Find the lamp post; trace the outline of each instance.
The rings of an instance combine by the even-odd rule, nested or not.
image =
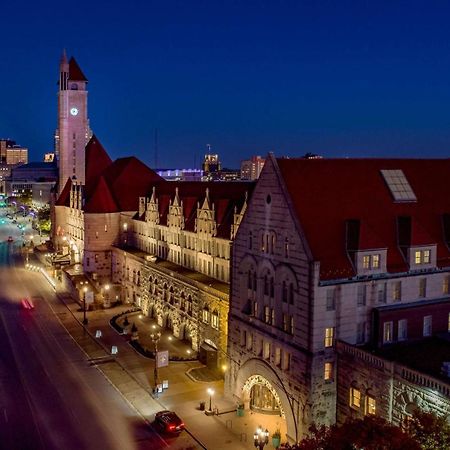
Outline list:
[[[84,292],[83,299],[83,325],[87,325],[88,324],[88,320],[86,316],[86,294],[88,290],[87,286],[83,287],[83,294]]]
[[[213,396],[215,392],[214,389],[210,388],[209,389],[208,387],[207,392],[209,396],[209,411],[212,411],[212,396]]]
[[[104,306],[107,307],[109,307],[109,293],[110,285],[108,284],[106,284],[104,288],[105,290]]]
[[[266,428],[264,431],[260,425],[256,430],[254,436],[254,446],[260,450],[263,450],[264,446],[268,443],[269,439],[269,432]]]
[[[154,344],[155,363],[154,370],[154,392],[156,392],[158,383],[158,362],[157,358],[158,350],[158,343],[161,337],[161,332],[156,332],[158,333],[154,333],[150,334],[151,339]]]

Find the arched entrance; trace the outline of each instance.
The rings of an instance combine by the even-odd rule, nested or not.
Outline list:
[[[243,388],[245,397],[249,397],[249,405],[250,409],[256,412],[264,414],[272,414],[284,417],[284,413],[282,407],[279,397],[276,391],[270,383],[270,382],[260,375],[254,375],[247,380]]]
[[[255,413],[261,413],[266,415],[278,415],[285,425],[285,431],[290,441],[296,442],[302,433],[299,427],[300,421],[296,420],[294,412],[294,403],[283,383],[283,382],[273,368],[263,360],[254,358],[247,361],[239,368],[234,386],[234,395],[245,408],[251,410]]]

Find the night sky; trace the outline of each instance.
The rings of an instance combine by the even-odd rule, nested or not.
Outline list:
[[[450,3],[446,1],[301,1],[191,1],[98,1],[65,2],[49,0],[1,2],[0,49],[0,136],[9,137],[30,148],[31,159],[41,159],[42,153],[52,149],[56,117],[56,97],[59,59],[63,48],[76,59],[89,80],[89,115],[92,128],[113,158],[134,154],[154,167],[154,132],[158,129],[159,167],[198,167],[209,143],[227,167],[238,167],[239,161],[253,154],[265,155],[269,150],[278,155],[300,156],[307,152],[319,153],[326,157],[383,156],[446,157],[450,154]]]

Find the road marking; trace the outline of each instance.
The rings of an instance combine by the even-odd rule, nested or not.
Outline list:
[[[4,409],[3,412],[4,412],[5,422],[8,423],[8,418],[6,409]]]

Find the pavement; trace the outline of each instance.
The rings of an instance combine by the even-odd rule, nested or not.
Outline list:
[[[160,394],[153,394],[154,380],[154,360],[143,356],[130,345],[130,334],[120,334],[111,326],[110,321],[114,316],[122,314],[117,320],[122,326],[126,311],[130,311],[130,305],[121,305],[108,309],[100,309],[87,312],[88,324],[82,327],[83,314],[81,306],[66,292],[61,292],[56,284],[58,298],[65,304],[70,315],[77,319],[76,327],[70,319],[64,324],[64,316],[59,317],[74,339],[86,354],[91,364],[95,365],[143,419],[151,423],[156,412],[165,409],[174,410],[186,424],[186,431],[176,438],[167,440],[169,448],[179,450],[184,449],[235,450],[254,449],[253,434],[259,425],[273,432],[278,427],[285,433],[284,420],[279,416],[256,414],[246,411],[243,417],[236,416],[236,404],[223,396],[224,385],[223,379],[219,379],[217,372],[211,371],[197,361],[170,362],[168,367],[159,368],[158,380],[167,382],[169,387]],[[140,343],[151,350],[155,349],[149,334],[159,331],[163,334],[158,344],[159,350],[169,350],[171,355],[186,355],[190,347],[173,336],[169,330],[160,329],[154,320],[137,313],[127,312],[128,321],[137,325]],[[207,415],[200,408],[200,402],[205,402],[207,410],[211,399],[212,410],[217,411],[218,415]],[[210,399],[207,389],[214,389],[214,394]],[[270,439],[265,449],[273,449]],[[117,354],[111,355],[113,346],[117,348]]]

